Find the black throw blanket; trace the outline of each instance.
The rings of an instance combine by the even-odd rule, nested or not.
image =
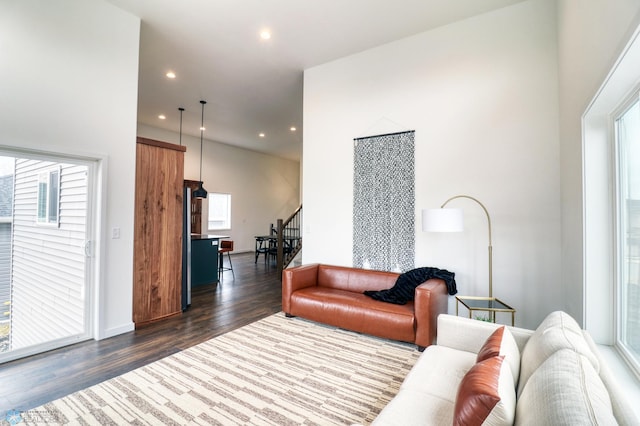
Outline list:
[[[376,300],[403,305],[410,301],[414,300],[415,288],[426,281],[432,278],[439,278],[445,281],[449,294],[453,295],[457,293],[455,278],[455,273],[432,267],[421,267],[406,272],[400,275],[391,289],[377,291],[369,290],[365,291],[364,294],[371,297]]]

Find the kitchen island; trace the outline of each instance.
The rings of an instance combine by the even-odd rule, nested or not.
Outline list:
[[[191,234],[191,287],[196,286],[214,283],[218,283],[218,267],[219,257],[218,252],[220,239],[228,238],[229,236],[209,234]]]

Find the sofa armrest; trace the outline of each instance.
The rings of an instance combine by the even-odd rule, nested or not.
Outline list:
[[[428,346],[435,342],[437,331],[437,319],[440,314],[446,314],[448,307],[447,287],[444,281],[440,279],[431,279],[416,287],[414,298],[414,310],[416,321],[416,337],[415,342],[418,347],[423,348]]]
[[[290,305],[291,296],[294,292],[300,289],[317,285],[318,268],[320,264],[308,264],[286,269],[283,271],[282,280],[282,309],[287,314],[291,312],[291,303]]]
[[[438,327],[437,344],[451,348],[468,352],[477,353],[490,335],[503,324],[495,324],[447,314],[438,316]],[[521,352],[529,337],[533,334],[533,330],[529,330],[516,327],[507,327],[512,333]]]

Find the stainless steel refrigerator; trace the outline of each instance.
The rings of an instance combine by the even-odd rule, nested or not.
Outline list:
[[[182,310],[185,311],[191,304],[191,189],[185,186],[183,196],[183,237],[182,260]]]

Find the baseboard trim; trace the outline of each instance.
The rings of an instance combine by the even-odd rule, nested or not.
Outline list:
[[[96,336],[96,340],[101,340],[129,332],[135,330],[135,323],[131,322],[120,326],[107,329],[101,332]]]

